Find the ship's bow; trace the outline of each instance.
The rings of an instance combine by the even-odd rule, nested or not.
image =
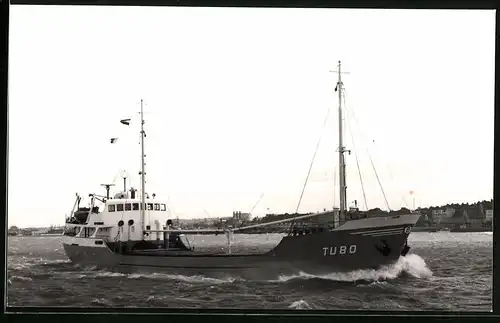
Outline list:
[[[328,273],[342,271],[349,271],[361,269],[373,269],[394,263],[402,256],[406,255],[409,250],[407,239],[418,219],[418,214],[403,215],[368,218],[350,221],[333,230],[315,234],[291,236],[285,237],[282,241],[271,253],[278,258],[286,259],[301,268],[306,272],[315,273]]]

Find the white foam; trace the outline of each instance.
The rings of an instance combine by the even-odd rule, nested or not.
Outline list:
[[[97,266],[93,265],[85,265],[75,264],[74,267],[78,269],[81,269],[83,271],[95,271],[97,268]]]
[[[112,303],[108,300],[104,298],[99,298],[97,299],[93,299],[92,302],[93,305],[97,305],[112,306]]]
[[[43,260],[39,261],[45,265],[56,264],[63,264],[65,263],[70,264],[71,262],[72,261],[65,259],[61,259],[49,260],[41,259]]]
[[[287,307],[294,309],[311,309],[311,307],[306,301],[302,300],[297,300],[299,301],[295,301],[290,305]]]
[[[410,254],[404,257],[400,257],[398,261],[392,265],[383,267],[377,270],[357,270],[349,272],[336,272],[323,275],[314,275],[304,272],[300,272],[295,275],[280,275],[277,280],[271,280],[267,282],[285,282],[296,279],[312,279],[316,278],[334,281],[345,282],[354,282],[362,280],[364,281],[381,282],[390,279],[394,279],[398,277],[404,272],[416,278],[424,278],[431,277],[433,274],[421,257],[415,254]],[[95,273],[95,276],[102,277],[126,277],[129,279],[157,279],[181,281],[189,283],[222,284],[232,283],[243,279],[239,278],[229,277],[221,278],[214,278],[197,275],[190,276],[159,273],[141,273],[125,274],[114,272],[100,271]],[[94,271],[96,267],[86,267],[85,272]],[[88,275],[80,275],[80,279]]]
[[[416,278],[427,278],[432,276],[433,274],[430,268],[428,267],[423,258],[415,254],[411,254],[400,258],[398,262],[394,266],[399,269],[403,272],[405,272]]]
[[[27,268],[28,267],[29,267],[26,263],[12,264],[9,263],[8,265],[8,269],[19,270],[19,271]]]
[[[355,286],[357,287],[384,287],[388,286],[388,285],[386,281],[374,281],[366,285],[362,284],[358,285]]]
[[[218,284],[231,283],[235,281],[235,279],[230,277],[223,279],[219,279],[201,276],[201,275],[188,276],[180,275],[173,275],[158,273],[154,273],[150,274],[132,274],[128,275],[128,278],[133,279],[145,278],[148,279],[162,279],[182,281],[190,283],[203,283]]]
[[[396,263],[392,265],[383,267],[377,270],[359,270],[343,273],[332,273],[324,275],[314,275],[303,272],[300,272],[296,275],[284,276],[280,276],[277,281],[284,282],[295,279],[309,279],[318,278],[328,280],[344,282],[353,282],[361,280],[370,281],[381,281],[389,279],[395,279],[403,273],[407,273],[416,278],[424,278],[432,276],[432,271],[427,266],[423,258],[415,254],[411,254],[404,257],[400,257]]]
[[[122,277],[127,276],[124,274],[115,272],[111,272],[103,271],[104,272],[99,272],[95,275],[98,277]]]
[[[11,276],[9,280],[12,284],[12,281],[32,281],[32,278],[28,277],[18,276],[12,276],[12,278]]]

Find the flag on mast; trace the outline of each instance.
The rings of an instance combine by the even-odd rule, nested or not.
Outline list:
[[[131,120],[132,119],[123,119],[119,121],[121,122],[121,123],[125,125],[129,125]]]

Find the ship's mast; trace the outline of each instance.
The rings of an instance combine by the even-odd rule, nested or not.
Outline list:
[[[146,204],[145,201],[145,163],[144,140],[145,134],[144,129],[143,106],[143,99],[141,99],[141,109],[140,113],[141,119],[141,132],[140,130],[141,136],[141,179],[141,215],[140,224],[141,228],[142,240],[144,239],[144,224]]]
[[[342,94],[343,84],[341,78],[341,60],[338,63],[338,80],[336,88],[338,92],[339,104],[338,116],[339,122],[339,145],[338,149],[339,153],[339,180],[340,202],[340,218],[345,220],[346,204],[346,186],[345,163],[344,152],[346,151],[343,145],[343,130],[342,107]]]

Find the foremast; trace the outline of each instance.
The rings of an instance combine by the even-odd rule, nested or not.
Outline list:
[[[338,80],[337,85],[335,89],[338,93],[339,105],[338,111],[339,131],[339,144],[338,148],[339,156],[339,185],[340,203],[339,218],[344,220],[347,209],[346,188],[347,190],[346,181],[346,176],[345,172],[346,166],[345,161],[345,157],[344,153],[347,151],[343,144],[343,128],[342,105],[342,95],[343,85],[341,77],[341,61],[338,62]]]
[[[143,105],[143,99],[140,100],[141,108],[140,112],[141,122],[141,132],[140,130],[141,138],[141,173],[140,171],[141,179],[141,208],[140,217],[141,237],[144,241],[145,229],[144,223],[145,219],[145,212],[146,208],[145,197],[145,154],[144,143],[145,133],[144,128]]]

